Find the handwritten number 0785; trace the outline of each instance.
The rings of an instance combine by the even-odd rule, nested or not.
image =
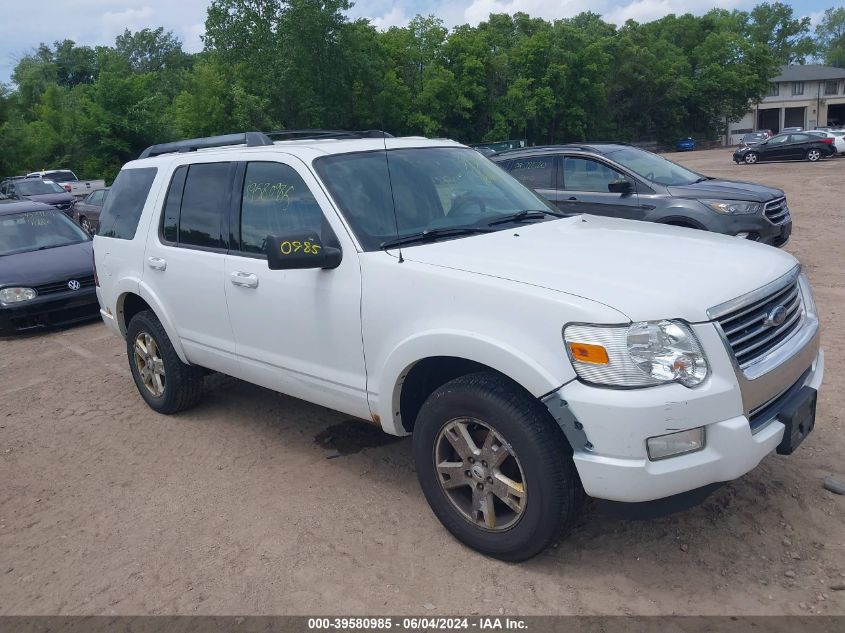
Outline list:
[[[302,251],[307,254],[318,255],[321,248],[321,245],[308,241],[303,242],[296,240],[294,241],[283,241],[280,245],[280,250],[283,255],[290,255]]]

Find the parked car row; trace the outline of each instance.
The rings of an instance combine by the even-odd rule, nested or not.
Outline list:
[[[100,212],[108,195],[109,188],[104,186],[105,181],[89,181],[103,184],[103,186],[94,189],[79,199],[68,191],[66,187],[50,178],[30,174],[24,177],[15,177],[7,178],[0,182],[0,199],[23,200],[45,203],[63,212],[82,226],[89,234],[93,235],[98,226]],[[59,172],[43,172],[55,174]]]
[[[815,162],[838,153],[834,143],[835,135],[823,132],[819,133],[799,131],[778,134],[774,136],[755,140],[739,147],[733,152],[733,159],[737,164],[744,163],[750,165],[765,161],[804,160]]]
[[[78,198],[86,196],[94,191],[105,187],[105,180],[89,180],[83,181],[79,180],[73,171],[66,169],[59,169],[57,170],[51,170],[27,173],[27,178],[39,178],[53,181],[58,183],[63,187],[65,191]]]

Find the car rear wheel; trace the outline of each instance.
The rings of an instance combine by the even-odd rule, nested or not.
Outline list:
[[[754,164],[758,162],[758,156],[755,152],[750,152],[745,155],[744,160],[745,164]]]
[[[806,155],[807,160],[811,162],[816,162],[820,160],[822,156],[821,157],[821,152],[817,149],[809,149]]]
[[[423,404],[414,427],[413,446],[419,482],[432,510],[445,527],[459,540],[470,547],[490,556],[509,561],[525,560],[542,551],[570,525],[579,514],[584,495],[572,458],[572,453],[560,429],[540,402],[503,377],[493,373],[481,372],[457,378],[436,390]]]
[[[127,353],[132,374],[139,393],[150,407],[159,413],[170,414],[186,409],[198,403],[202,396],[203,378],[203,368],[184,364],[179,358],[161,323],[152,311],[147,310],[138,313],[131,319],[127,332]]]

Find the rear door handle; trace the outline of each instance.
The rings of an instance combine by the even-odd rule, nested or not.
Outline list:
[[[259,284],[258,275],[239,271],[236,271],[231,273],[230,277],[231,283],[237,286],[247,288],[257,288]]]
[[[576,201],[579,199],[576,197],[572,196],[568,198],[567,197],[566,201]]]
[[[166,260],[158,257],[147,257],[147,264],[151,269],[163,271],[165,270],[167,265]]]

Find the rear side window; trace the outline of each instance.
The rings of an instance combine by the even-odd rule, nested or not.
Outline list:
[[[110,193],[101,213],[99,225],[99,236],[130,240],[134,238],[142,211],[158,169],[149,166],[149,168],[122,169],[112,186]]]
[[[528,158],[514,159],[510,167],[510,174],[526,186],[533,189],[554,189],[554,156],[537,156]]]
[[[191,164],[186,178],[182,200],[179,223],[178,245],[195,246],[206,248],[219,248],[223,247],[222,228],[222,220],[230,199],[229,163]]]
[[[226,162],[185,165],[175,169],[166,197],[162,214],[160,236],[163,242],[184,247],[219,249],[227,247],[227,240],[223,238],[228,226],[227,215],[231,199],[231,187],[234,164]]]

